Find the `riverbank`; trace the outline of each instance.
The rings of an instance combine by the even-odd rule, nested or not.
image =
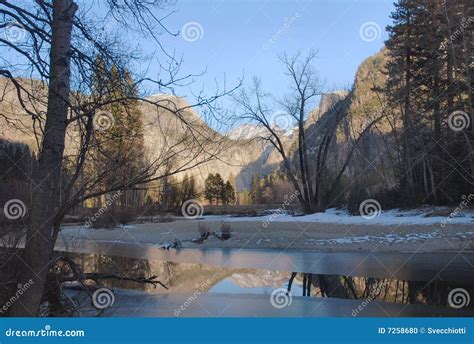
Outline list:
[[[133,224],[113,229],[94,229],[83,226],[66,226],[62,229],[60,238],[67,242],[83,239],[96,241],[141,243],[156,244],[166,246],[178,241],[181,247],[198,248],[254,248],[293,249],[323,251],[355,251],[376,252],[395,251],[425,252],[474,250],[474,213],[467,212],[455,217],[428,215],[415,210],[405,212],[395,211],[383,213],[373,218],[364,218],[360,216],[350,216],[342,212],[333,211],[303,216],[293,216],[278,214],[255,217],[206,216],[198,219],[175,218],[172,222],[142,223]],[[188,241],[198,238],[203,230],[219,233],[224,223],[230,228],[231,236],[229,240],[222,240],[217,237],[211,236],[200,244]]]

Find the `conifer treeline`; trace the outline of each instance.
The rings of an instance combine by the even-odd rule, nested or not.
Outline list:
[[[389,59],[387,66],[388,80],[386,87],[382,92],[386,95],[392,110],[400,113],[402,127],[397,138],[400,160],[396,173],[399,180],[399,193],[407,202],[412,204],[429,203],[437,204],[458,202],[462,194],[473,193],[473,128],[472,92],[474,9],[472,1],[460,0],[399,0],[392,14],[393,24],[387,27],[389,38],[386,43]]]

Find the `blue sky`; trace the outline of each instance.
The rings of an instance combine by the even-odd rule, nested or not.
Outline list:
[[[261,78],[264,89],[276,97],[282,96],[289,85],[277,56],[285,52],[292,55],[299,51],[306,52],[312,49],[319,51],[316,67],[327,91],[348,88],[352,85],[357,68],[363,60],[381,49],[387,37],[384,27],[391,22],[389,16],[393,8],[392,0],[206,0],[178,0],[170,10],[154,12],[159,18],[173,11],[164,21],[166,28],[178,35],[162,34],[158,38],[166,50],[183,57],[182,74],[195,74],[207,70],[205,74],[199,77],[191,87],[176,88],[176,93],[191,100],[192,94],[202,90],[210,96],[216,91],[216,81],[221,88],[225,79],[228,88],[237,84],[239,78],[244,77],[244,86],[248,86],[255,75]],[[124,31],[112,23],[110,29],[123,35],[122,39],[132,47],[136,46],[146,54],[158,51],[157,43],[150,38],[146,39],[139,35]],[[102,2],[83,0],[80,5],[101,17],[104,13]],[[160,64],[151,62],[137,67],[147,71],[149,77],[157,79]],[[151,88],[142,91],[149,94],[157,91]],[[15,53],[9,48],[4,56]],[[224,105],[231,107],[231,101],[225,101]],[[163,54],[156,57],[163,61]]]
[[[181,36],[162,35],[161,40],[170,52],[174,50],[184,58],[182,73],[194,73],[207,69],[206,75],[200,77],[192,87],[193,91],[203,88],[210,93],[215,89],[215,79],[222,84],[225,75],[228,85],[234,85],[243,74],[247,85],[255,74],[260,77],[266,90],[277,96],[283,94],[287,85],[282,67],[276,56],[286,51],[290,56],[300,50],[318,49],[319,55],[316,66],[327,90],[346,88],[352,84],[357,67],[363,60],[381,49],[387,36],[385,26],[390,23],[389,15],[393,8],[392,0],[275,0],[178,0],[175,7],[176,12],[164,21],[168,28],[175,32],[181,31]],[[198,37],[188,36],[185,40],[183,27],[190,22],[197,29]],[[375,28],[375,36],[361,36],[360,30],[364,25]],[[155,48],[152,41],[139,42],[140,47],[146,51]],[[189,95],[189,89],[182,89],[178,91]],[[150,69],[151,74],[155,72],[153,64]]]

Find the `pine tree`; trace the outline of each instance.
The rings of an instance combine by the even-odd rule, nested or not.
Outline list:
[[[212,206],[213,201],[215,198],[216,189],[215,188],[215,178],[214,174],[210,173],[207,177],[205,181],[205,186],[204,195],[205,199],[207,199]]]
[[[107,104],[95,112],[95,129],[92,141],[91,160],[85,171],[85,175],[101,179],[101,184],[96,183],[95,188],[108,188],[119,185],[128,186],[130,176],[138,175],[143,167],[144,161],[143,119],[138,102],[132,99],[138,97],[138,92],[128,70],[121,71],[113,64],[109,69],[99,57],[95,62],[94,84],[92,97]],[[137,191],[129,191],[122,194],[119,201],[114,203],[138,208],[137,199]],[[99,123],[101,119],[108,122],[107,127],[101,128]],[[103,177],[105,171],[114,171],[107,174]],[[129,99],[124,101],[121,99]]]
[[[139,167],[143,154],[143,131],[142,116],[136,101],[130,100],[125,102],[115,101],[110,105],[110,112],[115,123],[110,129],[105,131],[109,137],[108,147],[112,156],[119,157],[127,161],[127,173],[129,173],[129,169]],[[137,96],[137,91],[133,85],[133,81],[127,71],[121,72],[114,66],[112,66],[110,83],[111,83],[115,99],[128,98],[132,98]]]
[[[411,161],[414,133],[413,122],[414,105],[412,98],[415,92],[415,87],[416,79],[414,71],[414,53],[416,42],[416,36],[414,32],[414,22],[417,10],[417,1],[413,0],[401,0],[395,4],[395,9],[391,15],[393,21],[392,25],[387,27],[389,38],[386,43],[389,53],[390,58],[387,67],[389,77],[386,90],[390,100],[392,107],[401,109],[402,114],[403,130],[401,139],[402,143],[402,170],[400,174],[404,179],[403,183],[407,189],[413,191],[414,183],[411,165]]]
[[[215,192],[216,204],[219,204],[219,200],[223,200],[222,198],[223,192],[225,185],[223,180],[220,174],[216,172],[214,181],[215,185]]]
[[[259,175],[256,173],[252,175],[250,190],[250,196],[253,204],[261,204],[262,202],[263,188],[262,188]]]
[[[224,204],[228,205],[227,204],[235,202],[235,192],[233,187],[229,180],[222,186],[221,193],[221,198]]]
[[[402,126],[399,133],[401,162],[398,174],[402,191],[415,205],[421,202],[436,203],[450,202],[454,199],[459,199],[464,191],[472,188],[472,178],[474,169],[473,146],[473,131],[466,128],[460,132],[454,131],[445,124],[449,122],[449,117],[455,110],[464,111],[472,116],[472,90],[471,86],[472,64],[471,44],[466,44],[466,37],[472,37],[473,25],[467,21],[472,20],[463,1],[399,0],[392,15],[393,25],[388,27],[389,39],[386,43],[390,57],[387,67],[388,79],[386,92],[394,112],[401,112]]]

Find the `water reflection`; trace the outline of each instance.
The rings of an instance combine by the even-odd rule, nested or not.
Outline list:
[[[446,306],[449,290],[460,287],[459,283],[454,284],[440,281],[435,281],[428,283],[417,281],[407,281],[396,279],[373,278],[357,276],[344,276],[255,269],[225,267],[197,264],[170,262],[152,259],[148,260],[93,254],[67,254],[82,268],[84,273],[112,273],[128,277],[155,276],[166,288],[159,285],[144,284],[126,280],[108,279],[100,280],[99,284],[111,288],[118,288],[131,289],[136,291],[166,294],[192,294],[198,289],[204,293],[257,294],[268,295],[277,288],[284,288],[294,296],[319,297],[329,297],[345,299],[370,300],[376,300],[394,303],[410,304],[414,303]],[[474,281],[468,281],[463,287],[473,292]],[[469,308],[474,308],[473,302]]]

